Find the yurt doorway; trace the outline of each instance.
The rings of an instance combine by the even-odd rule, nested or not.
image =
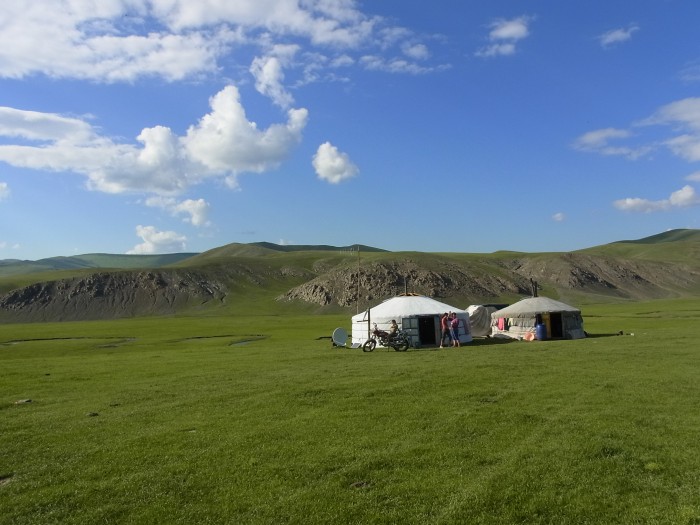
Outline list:
[[[419,340],[422,346],[430,346],[436,344],[438,335],[439,319],[437,316],[418,316],[418,322]]]
[[[563,330],[562,313],[560,312],[549,313],[549,318],[551,334],[551,338],[557,339],[565,337],[564,336]]]

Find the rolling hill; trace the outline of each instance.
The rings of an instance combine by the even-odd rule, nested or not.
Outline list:
[[[31,273],[50,272],[54,271],[98,268],[102,269],[153,268],[166,266],[180,262],[198,254],[192,253],[179,253],[173,254],[149,255],[102,254],[98,253],[73,256],[60,256],[42,259],[35,261],[25,261],[13,259],[7,260],[0,260],[0,277],[21,275]]]
[[[42,270],[30,262],[10,262],[4,268],[13,268],[13,273],[0,273],[0,322],[56,321],[207,312],[211,308],[225,308],[233,314],[238,312],[337,311],[364,309],[401,292],[422,293],[459,307],[481,303],[512,302],[531,293],[533,282],[538,282],[540,294],[574,303],[623,301],[700,295],[700,230],[674,230],[638,240],[627,240],[567,253],[539,253],[497,252],[492,254],[391,252],[365,246],[358,247],[306,246],[281,246],[269,243],[231,244],[199,254],[174,254],[162,256],[124,256],[101,254],[40,260]]]

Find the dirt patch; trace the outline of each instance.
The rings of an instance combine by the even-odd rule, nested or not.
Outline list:
[[[9,475],[0,476],[0,487],[4,486],[11,482],[14,476],[13,474],[9,474]]]

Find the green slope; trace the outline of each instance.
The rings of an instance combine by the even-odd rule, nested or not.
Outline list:
[[[625,240],[583,250],[577,252],[593,255],[601,255],[631,259],[649,260],[654,261],[683,263],[695,265],[700,261],[700,230],[694,229],[677,229],[636,240]]]

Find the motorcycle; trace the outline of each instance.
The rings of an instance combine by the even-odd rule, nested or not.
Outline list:
[[[364,352],[372,352],[378,344],[385,347],[390,347],[397,351],[406,351],[410,345],[410,338],[404,331],[399,329],[395,334],[391,335],[387,332],[382,330],[379,330],[375,324],[370,338],[363,344],[362,348]]]

